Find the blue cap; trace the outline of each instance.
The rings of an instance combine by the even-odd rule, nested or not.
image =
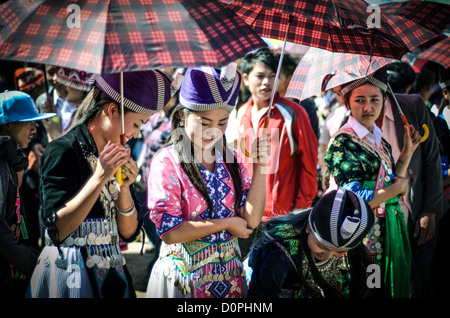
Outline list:
[[[39,114],[36,106],[32,98],[27,94],[23,92],[19,91],[6,91],[0,94],[0,126],[7,123],[19,121],[20,122],[35,121],[49,118],[54,117],[58,114],[54,113],[49,113]]]

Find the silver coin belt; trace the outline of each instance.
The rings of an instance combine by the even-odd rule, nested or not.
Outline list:
[[[373,237],[373,240],[371,240],[371,244],[367,243],[366,246],[368,249],[370,254],[378,261],[382,260],[383,254],[383,250],[381,242],[381,226],[379,223],[379,218],[385,218],[385,202],[383,202],[374,210],[375,214],[375,220],[374,225],[370,231],[366,238]]]
[[[120,251],[118,230],[116,222],[109,220],[106,218],[87,218],[79,227],[60,244],[61,247],[85,247],[87,251],[87,259],[85,263],[88,268],[92,268],[95,264],[98,268],[103,268],[107,269],[111,267],[119,267],[125,265],[125,259]],[[46,234],[45,241],[46,245],[55,245]]]
[[[226,242],[220,243],[209,243],[209,247],[198,249],[200,250],[192,253],[192,246],[186,247],[187,243],[166,245],[164,242],[161,247],[160,258],[170,257],[172,260],[171,264],[164,268],[163,274],[169,281],[173,281],[176,288],[182,291],[185,296],[193,290],[194,286],[199,289],[204,285],[213,282],[220,282],[224,280],[229,280],[235,276],[245,276],[245,270],[243,270],[242,262],[239,260],[240,250],[236,240],[233,239]],[[190,244],[200,241],[195,241]]]

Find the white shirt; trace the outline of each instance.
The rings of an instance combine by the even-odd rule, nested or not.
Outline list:
[[[382,132],[380,128],[374,124],[373,123],[372,129],[372,133],[352,116],[350,115],[347,122],[343,127],[348,127],[352,128],[360,139],[368,141],[380,148],[381,144]]]

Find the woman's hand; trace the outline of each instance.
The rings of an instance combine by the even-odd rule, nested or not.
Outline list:
[[[417,245],[419,246],[424,244],[434,237],[435,235],[436,223],[436,219],[435,221],[436,214],[426,213],[422,213],[416,223],[414,234],[414,238],[418,238]]]
[[[132,184],[134,183],[136,179],[139,172],[139,169],[136,162],[132,159],[130,155],[131,153],[131,149],[127,148],[128,155],[127,160],[121,167],[122,174],[126,176],[126,178],[125,179],[122,175],[123,183],[119,184],[120,190],[127,188]]]
[[[417,130],[416,131],[413,125],[409,125],[409,127],[407,126],[403,126],[405,127],[404,140],[404,147],[402,153],[407,156],[411,157],[414,152],[417,148],[419,144],[422,137]]]
[[[396,164],[396,172],[397,176],[407,177],[407,169],[409,165],[412,156],[414,152],[417,148],[419,144],[422,137],[420,135],[418,131],[416,131],[412,125],[406,126],[405,124],[404,142],[404,146]]]
[[[233,236],[240,238],[248,238],[249,236],[252,232],[252,230],[247,227],[247,221],[244,219],[240,217],[228,217],[230,218],[226,218],[228,225],[227,224],[226,230]]]
[[[120,144],[109,141],[108,142],[103,149],[98,158],[95,173],[102,181],[106,182],[112,178],[119,167],[127,163],[129,159],[129,151],[125,147]]]

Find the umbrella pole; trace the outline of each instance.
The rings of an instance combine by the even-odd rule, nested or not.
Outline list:
[[[120,105],[121,109],[120,115],[121,113],[121,142],[125,147],[124,140],[125,142],[124,133],[125,133],[124,128],[124,105],[123,100],[124,96],[123,87],[123,71],[121,71],[120,74],[120,87],[121,101]]]
[[[120,74],[120,111],[121,129],[120,142],[124,147],[126,143],[125,141],[125,137],[124,132],[125,134],[124,127],[124,105],[123,100],[124,96],[123,87],[123,71],[121,71]],[[115,175],[116,179],[116,181],[120,184],[124,183],[123,182],[122,171],[121,173],[122,168],[120,166]]]
[[[292,16],[289,16],[289,22],[288,27],[284,41],[281,53],[280,52],[280,57],[276,72],[275,81],[272,89],[271,96],[269,101],[268,110],[266,114],[265,120],[263,128],[263,131],[268,128],[269,120],[270,122],[271,109],[274,98],[274,96],[277,90],[278,86],[278,79],[281,68],[282,62],[284,55],[287,39],[289,32],[290,26],[292,22]],[[257,155],[250,152],[245,148],[246,139],[245,137],[241,139],[240,146],[242,151],[246,157],[255,158],[257,157]]]
[[[389,81],[387,84],[388,88],[391,93],[396,105],[400,115],[404,124],[405,125],[409,127],[409,123],[406,118],[406,117],[403,112],[399,104],[391,87],[389,83]]]
[[[278,88],[279,76],[281,69],[282,64],[286,45],[290,27],[291,24],[293,19],[292,16],[289,16],[289,22],[281,52],[279,61],[276,72],[275,81],[272,90],[271,96],[270,98],[268,112],[267,110],[265,121],[264,128],[268,128],[268,123],[269,123],[272,105],[274,98],[274,96]]]
[[[398,110],[402,120],[405,126],[407,126],[411,136],[412,136],[411,130],[409,128],[409,123],[401,108],[389,83],[387,83],[388,88],[392,95]],[[420,141],[421,144],[423,142],[428,138],[429,134],[429,129],[427,125],[423,123],[422,127],[424,130],[424,134]]]

